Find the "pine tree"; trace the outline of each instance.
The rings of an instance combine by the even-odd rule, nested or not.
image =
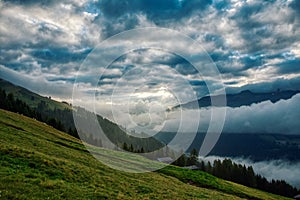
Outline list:
[[[132,144],[131,143],[129,150],[130,152],[134,152],[134,149]]]
[[[144,149],[145,148],[141,147],[140,153],[145,153]]]
[[[128,151],[128,147],[126,143],[124,141],[123,146],[123,150]]]
[[[198,153],[196,149],[194,147],[191,151],[189,156],[187,160],[187,164],[188,166],[195,165],[197,164],[198,160]]]

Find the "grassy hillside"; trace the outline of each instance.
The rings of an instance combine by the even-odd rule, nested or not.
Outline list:
[[[0,199],[118,199],[219,199],[239,199],[242,197],[250,199],[285,199],[285,198],[263,192],[219,179],[205,173],[198,171],[192,171],[175,167],[167,167],[157,172],[153,172],[141,174],[133,174],[114,170],[100,163],[87,151],[80,141],[64,133],[58,131],[47,125],[26,117],[0,109]],[[95,148],[98,153],[104,156],[108,154],[112,155],[120,152],[109,151],[99,148]],[[144,162],[143,158],[136,156],[137,162]],[[160,165],[159,163],[151,162],[154,165]],[[124,153],[120,156],[128,156],[128,154]]]
[[[63,110],[63,109],[67,108],[68,109],[73,109],[69,105],[59,102],[56,101],[47,97],[45,97],[41,96],[22,87],[18,86],[15,85],[5,80],[1,79],[0,80],[0,88],[1,88],[6,91],[11,93],[17,98],[23,101],[28,105],[33,108],[36,108],[40,102],[44,102],[48,105],[50,109],[54,109],[54,108]]]
[[[98,129],[98,124],[93,121],[94,113],[88,111],[83,108],[77,107],[72,108],[70,105],[47,98],[43,97],[20,86],[17,86],[5,80],[0,79],[0,94],[2,90],[5,94],[0,95],[0,108],[6,109],[15,112],[22,113],[25,115],[35,118],[52,125],[60,130],[66,131],[73,136],[77,136],[77,131],[74,123],[73,114],[76,114],[77,121],[82,121],[85,126],[80,127],[80,138],[91,144],[100,145],[102,142],[98,135],[96,135],[94,130]],[[164,145],[159,141],[151,137],[147,138],[143,138],[133,137],[128,134],[116,124],[98,115],[97,119],[102,129],[108,138],[120,147],[122,147],[125,142],[128,146],[132,145],[135,150],[140,150],[142,149],[147,152],[160,148]],[[31,109],[31,111],[24,112],[24,106],[20,106],[22,102]],[[9,93],[13,94],[12,98],[7,97]],[[38,115],[29,115],[29,113],[38,113]],[[15,99],[22,100],[18,104]],[[1,102],[5,102],[2,105]],[[5,103],[8,103],[6,107]]]

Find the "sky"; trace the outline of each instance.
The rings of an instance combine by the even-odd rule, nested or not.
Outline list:
[[[140,127],[140,131],[147,129],[158,131],[165,127],[169,131],[181,122],[188,124],[181,130],[189,132],[196,126],[194,122],[201,118],[200,130],[206,130],[211,122],[212,109],[205,109],[198,113],[194,111],[183,111],[179,118],[177,113],[165,113],[166,109],[180,103],[189,101],[209,94],[236,93],[248,89],[254,92],[266,92],[291,89],[300,91],[300,0],[272,0],[268,1],[248,0],[126,0],[91,0],[57,1],[51,0],[35,1],[1,0],[0,5],[0,77],[38,93],[60,100],[72,102],[74,82],[77,97],[74,103],[87,107],[92,105],[97,112],[127,127]],[[216,112],[225,117],[219,125],[226,132],[271,132],[299,134],[300,126],[298,122],[300,118],[299,102],[300,96],[297,95],[288,100],[275,103],[267,102],[239,108],[216,109]],[[158,28],[158,31],[129,32],[129,36],[125,35],[122,41],[117,36],[129,30],[149,27]],[[189,40],[196,42],[190,46]],[[195,70],[194,64],[201,67]]]

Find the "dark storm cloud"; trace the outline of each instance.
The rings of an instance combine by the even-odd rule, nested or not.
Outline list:
[[[214,62],[223,61],[227,59],[229,59],[230,54],[226,54],[222,52],[213,52],[209,54],[211,58]]]
[[[263,2],[258,2],[254,4],[251,4],[245,3],[242,7],[232,18],[241,23],[241,25],[247,26],[248,25],[253,25],[253,22],[250,20],[249,20],[251,16],[261,11],[266,8],[267,4],[269,4],[273,2],[271,1],[267,1]],[[247,27],[251,27],[253,26],[249,26]]]
[[[246,55],[236,58],[232,58],[232,54],[227,54],[219,53],[215,52],[217,53],[210,54],[211,57],[217,66],[221,74],[222,73],[230,73],[238,77],[239,76],[247,76],[246,70],[251,68],[255,68],[259,66],[261,66],[265,63],[265,59],[264,56],[258,56],[255,54],[250,55]],[[235,67],[233,63],[239,64],[239,67]]]
[[[228,82],[224,82],[225,85],[235,85],[239,83],[238,81],[232,81]]]
[[[295,13],[298,17],[299,19],[300,17],[300,12],[299,14],[300,6],[300,1],[298,0],[293,0],[290,4],[289,6],[293,9]]]
[[[123,31],[129,30],[135,28],[138,24],[138,20],[136,15],[129,13],[127,13],[117,18],[111,17],[110,16],[105,18],[103,18],[100,14],[98,17],[95,21],[95,22],[100,24],[103,26],[101,30],[104,38],[105,39],[112,36],[117,34]]]
[[[244,70],[255,67],[260,66],[264,65],[263,64],[263,58],[261,57],[250,56],[246,56],[242,58],[241,57],[241,62],[243,65],[244,66],[243,69]]]
[[[149,14],[151,14],[159,12],[167,12],[175,9],[177,10],[179,6],[178,1],[174,0],[167,0],[163,1],[159,0],[145,0],[141,1],[137,0],[127,0],[123,1],[117,0],[99,0],[98,4],[101,10],[106,16],[111,17],[119,17],[125,14],[132,12],[143,12]]]
[[[184,14],[193,14],[193,12],[197,11],[201,11],[205,9],[210,5],[212,4],[212,0],[184,0],[182,3],[182,9],[184,10],[180,11]],[[197,14],[199,14],[198,12]]]
[[[55,0],[38,0],[40,1],[32,0],[3,0],[4,2],[14,4],[25,6],[39,5],[42,6],[48,6],[56,2]]]
[[[168,0],[164,1],[156,0],[145,0],[141,1],[137,0],[126,0],[122,1],[118,0],[101,0],[97,2],[93,5],[99,9],[101,14],[96,17],[95,22],[102,25],[102,33],[104,38],[107,38],[111,36],[119,33],[123,31],[135,28],[139,24],[138,15],[140,14],[145,15],[152,20],[155,24],[159,24],[166,19],[170,19],[177,15],[179,3],[175,0]]]
[[[216,1],[215,0],[214,5],[217,10],[221,10],[222,12],[222,10],[230,8],[230,1],[228,0],[218,0],[220,1]]]
[[[121,78],[121,75],[109,74],[103,74],[105,75],[101,75],[100,80],[109,79]]]
[[[285,61],[280,63],[276,65],[278,68],[278,73],[282,74],[299,73],[300,73],[300,59],[296,59],[294,60],[285,60]]]
[[[193,80],[189,81],[190,85],[195,86],[206,86],[206,82],[204,81],[196,80]]]
[[[142,0],[144,1],[136,0],[127,0],[123,1],[117,0],[101,0],[95,5],[100,7],[101,12],[107,17],[112,18],[119,18],[130,13],[141,13],[145,14],[152,20],[157,24],[159,24],[165,20],[172,20],[190,16],[196,11],[204,10],[208,6],[212,4],[212,0],[185,0],[181,1],[175,0],[163,0],[165,1],[157,0]]]
[[[29,67],[25,65],[21,65],[20,63],[6,63],[6,67],[7,67],[14,70],[18,71],[22,71],[27,69]]]
[[[81,61],[86,58],[86,57],[91,51],[91,49],[87,49],[83,51],[79,52],[71,52],[69,49],[65,48],[49,48],[45,49],[39,50],[40,49],[34,50],[30,54],[38,60],[42,61],[46,61],[51,62],[50,65],[52,62],[61,63],[67,63],[73,61]]]

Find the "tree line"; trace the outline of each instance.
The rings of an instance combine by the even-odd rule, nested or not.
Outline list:
[[[197,166],[197,170],[203,171],[213,175],[219,178],[241,184],[250,187],[259,189],[268,192],[288,197],[293,197],[300,193],[300,190],[292,186],[283,180],[273,180],[269,181],[264,177],[254,172],[253,167],[235,163],[230,159],[226,158],[223,160],[217,159],[212,162],[203,160],[198,158],[198,153],[196,149],[192,149],[189,154],[183,154],[174,162],[171,164],[182,167],[191,166]],[[140,153],[142,151],[139,149],[134,149],[132,145],[127,145],[125,142],[123,145],[123,149],[127,151]]]
[[[133,145],[132,144],[128,145],[126,145],[128,144],[124,142],[122,148],[123,150],[135,153],[145,153],[145,151],[143,147],[142,147],[139,149],[134,149]]]
[[[37,100],[33,97],[28,101],[39,101],[35,107],[31,106],[31,108],[26,102],[15,97],[13,93],[6,93],[5,89],[0,88],[0,108],[24,115],[45,123],[59,130],[67,133],[87,143],[95,146],[102,147],[103,143],[100,137],[92,130],[97,130],[98,128],[97,124],[99,124],[106,135],[110,140],[120,148],[123,148],[124,142],[129,143],[128,150],[135,149],[134,151],[145,152],[150,152],[163,146],[163,144],[154,138],[138,138],[129,135],[116,124],[98,115],[94,118],[95,114],[79,107],[73,107],[74,110],[66,108],[62,109],[54,107],[42,100]],[[77,130],[73,118],[73,110],[75,114],[81,121],[84,126]],[[91,121],[91,119],[95,119],[96,121]]]
[[[214,160],[212,164],[210,161],[206,161],[198,159],[198,153],[196,149],[192,149],[192,150],[188,156],[184,154],[176,160],[173,164],[181,167],[195,165],[199,168],[197,169],[211,174],[215,176],[220,178],[247,186],[265,191],[276,194],[288,197],[293,197],[300,193],[300,190],[292,186],[283,180],[273,180],[269,181],[264,177],[255,173],[252,166],[247,166],[235,163],[230,159],[227,158],[223,160],[218,160],[220,159]]]
[[[0,88],[0,108],[17,113],[33,118],[37,120],[45,123],[53,127],[58,130],[69,133],[71,135],[75,137],[79,138],[74,123],[70,122],[67,129],[65,124],[58,117],[58,116],[62,116],[61,118],[65,118],[63,116],[66,116],[66,114],[71,115],[71,111],[67,110],[68,109],[62,110],[56,109],[52,110],[48,108],[47,104],[43,101],[39,102],[39,103],[36,109],[35,109],[31,107],[25,102],[19,99],[14,97],[15,96],[11,93],[6,94],[6,91]]]

